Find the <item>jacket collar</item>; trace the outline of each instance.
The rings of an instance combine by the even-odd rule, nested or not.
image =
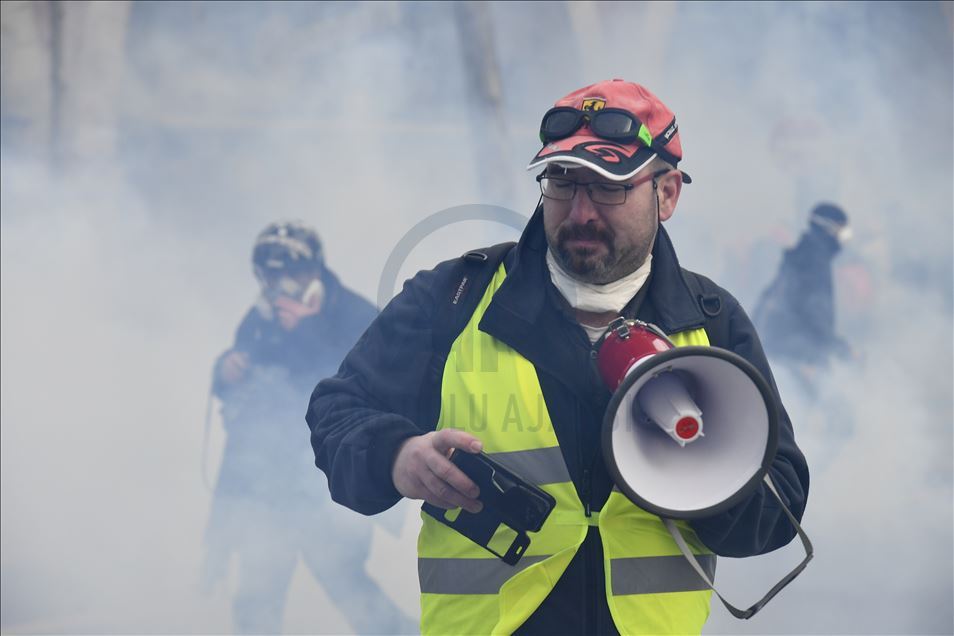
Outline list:
[[[670,238],[664,227],[660,225],[653,251],[653,271],[649,282],[648,295],[649,303],[656,314],[656,324],[667,333],[674,333],[704,326],[705,317],[699,305],[699,299],[695,298],[687,283]]]
[[[545,260],[547,246],[542,219],[542,205],[539,205],[524,230],[518,243],[505,261],[507,275],[503,284],[494,296],[481,323],[481,329],[495,336],[493,332],[485,330],[483,325],[499,323],[502,327],[514,318],[527,327],[537,323],[540,313],[544,307],[546,296],[544,284],[548,281]]]

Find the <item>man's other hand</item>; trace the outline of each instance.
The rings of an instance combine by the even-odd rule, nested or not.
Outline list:
[[[288,331],[293,330],[303,318],[317,314],[320,310],[320,299],[318,298],[307,304],[299,302],[287,296],[280,296],[274,300],[273,305],[282,328]]]
[[[398,450],[392,470],[392,479],[398,492],[405,497],[412,499],[420,499],[444,509],[462,508],[472,513],[480,512],[482,505],[477,499],[480,490],[473,481],[448,459],[454,449],[472,453],[479,453],[482,447],[480,440],[468,433],[455,429],[443,429],[407,439]]]
[[[248,353],[232,350],[223,356],[220,366],[220,376],[221,380],[228,384],[233,384],[241,380],[244,376],[250,364]]]

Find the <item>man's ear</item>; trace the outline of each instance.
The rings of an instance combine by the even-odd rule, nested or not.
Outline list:
[[[662,176],[658,181],[657,195],[659,199],[659,217],[660,221],[666,221],[673,215],[681,192],[682,182],[681,173],[677,170],[673,170]]]

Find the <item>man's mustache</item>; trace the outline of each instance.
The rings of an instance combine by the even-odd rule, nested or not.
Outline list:
[[[600,228],[591,224],[585,224],[561,228],[558,232],[557,236],[558,242],[562,244],[570,240],[598,240],[612,246],[613,236],[612,232],[605,228]]]

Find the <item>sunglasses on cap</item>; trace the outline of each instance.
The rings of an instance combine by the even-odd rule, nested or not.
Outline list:
[[[594,111],[585,111],[570,107],[555,107],[546,112],[541,122],[540,133],[541,142],[545,144],[569,137],[587,123],[593,134],[604,139],[622,144],[631,144],[639,140],[647,147],[652,146],[653,138],[647,127],[637,118],[626,110],[614,108],[605,108]]]

